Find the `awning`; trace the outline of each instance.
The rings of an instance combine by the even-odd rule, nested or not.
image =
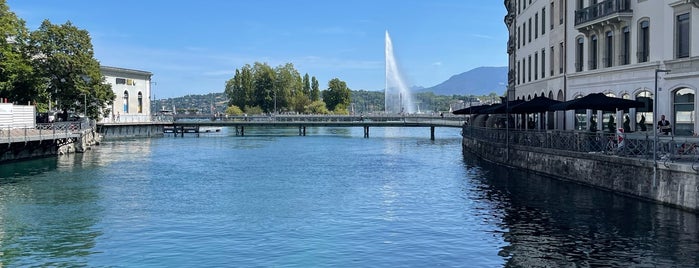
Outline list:
[[[561,103],[561,101],[553,100],[542,96],[538,96],[533,99],[523,103],[512,106],[510,106],[510,113],[517,113],[521,114],[526,113],[539,113],[549,111],[549,106],[556,104]]]
[[[634,108],[645,107],[643,102],[607,96],[602,93],[594,93],[580,98],[556,104],[550,106],[549,110],[569,110],[586,109],[606,111],[613,111]]]

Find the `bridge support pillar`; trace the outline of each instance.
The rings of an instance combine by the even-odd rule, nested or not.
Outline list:
[[[238,126],[235,126],[235,135],[238,136],[240,135],[239,128]]]
[[[304,126],[299,126],[299,136],[306,136],[306,127]]]
[[[240,131],[240,136],[243,136],[244,138],[244,126],[241,126]]]
[[[369,126],[365,126],[363,127],[364,129],[364,138],[369,138]]]
[[[434,126],[430,126],[430,138],[433,142],[435,139],[435,128]]]

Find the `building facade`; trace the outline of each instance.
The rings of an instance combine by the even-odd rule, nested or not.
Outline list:
[[[672,122],[673,134],[684,136],[699,132],[695,119],[698,115],[696,104],[696,92],[699,88],[699,16],[699,0],[505,0],[505,6],[509,9],[505,21],[510,33],[508,48],[510,58],[509,99],[526,99],[536,96],[545,96],[558,100],[570,100],[594,93],[602,92],[609,96],[638,100],[646,103],[646,107],[612,113],[571,111],[555,113],[555,129],[587,129],[592,116],[602,120],[595,120],[600,127],[611,120],[619,125],[623,124],[621,118],[629,115],[632,131],[652,130],[654,105],[657,105],[657,115],[664,115]]]
[[[111,85],[116,97],[112,106],[108,108],[110,117],[103,118],[105,122],[145,122],[150,121],[151,112],[150,108],[151,100],[151,81],[152,73],[144,71],[113,67],[105,66],[100,66],[101,74],[105,77],[105,82]]]

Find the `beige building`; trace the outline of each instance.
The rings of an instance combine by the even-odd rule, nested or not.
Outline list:
[[[510,99],[527,99],[531,97],[544,95],[557,100],[568,100],[599,92],[612,96],[643,101],[647,103],[646,107],[629,110],[632,129],[639,132],[642,128],[639,122],[644,118],[647,130],[652,131],[654,103],[657,99],[657,115],[664,114],[672,122],[673,134],[684,136],[699,132],[695,119],[699,116],[696,105],[696,92],[699,88],[699,30],[699,0],[505,0],[505,6],[509,9],[505,21],[511,34],[508,49],[510,57],[510,68],[509,91]],[[559,129],[587,129],[592,110],[584,113],[571,111],[555,113],[555,127]],[[615,114],[596,112],[597,122],[600,127],[612,117],[617,118],[616,123],[621,125],[624,113],[620,111]]]
[[[110,84],[116,96],[113,106],[109,107],[111,118],[108,117],[103,120],[106,122],[145,122],[150,121],[151,115],[150,107],[151,101],[151,82],[152,73],[144,71],[113,67],[105,66],[100,66],[101,74],[106,78],[106,83]]]

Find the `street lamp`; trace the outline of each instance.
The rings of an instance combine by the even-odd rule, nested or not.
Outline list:
[[[653,100],[654,104],[653,110],[654,132],[654,144],[653,149],[654,169],[654,173],[652,186],[654,187],[656,182],[657,176],[657,161],[658,139],[658,119],[657,115],[658,97],[658,73],[668,73],[672,70],[659,69],[655,69],[655,76],[654,83],[655,81],[654,92],[654,96]]]

